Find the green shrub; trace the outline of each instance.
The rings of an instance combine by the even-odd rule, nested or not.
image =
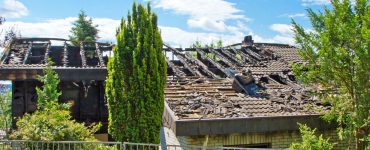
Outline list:
[[[299,128],[302,136],[302,142],[300,143],[295,143],[291,144],[290,149],[299,150],[329,150],[333,149],[333,146],[334,144],[329,143],[329,139],[324,139],[321,134],[318,138],[315,134],[316,129],[313,129],[313,130],[304,124],[299,124]]]
[[[100,126],[91,126],[90,128],[86,127],[83,123],[78,123],[74,120],[71,119],[70,111],[66,110],[61,110],[55,109],[48,111],[37,111],[32,114],[26,114],[21,118],[17,121],[17,125],[18,129],[11,135],[11,139],[27,140],[40,141],[91,141],[95,140],[93,134],[98,130]]]

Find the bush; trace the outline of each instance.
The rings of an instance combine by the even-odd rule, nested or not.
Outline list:
[[[302,142],[300,143],[295,143],[291,144],[290,149],[299,150],[329,150],[333,149],[333,144],[329,143],[329,139],[324,139],[321,134],[318,138],[315,134],[316,130],[316,129],[313,130],[304,124],[299,124],[298,122],[299,127],[302,137]]]
[[[32,114],[26,114],[21,118],[17,122],[18,131],[12,132],[11,139],[25,140],[42,141],[91,141],[95,140],[93,134],[99,129],[100,125],[94,126],[90,126],[90,128],[86,127],[83,123],[78,123],[74,120],[71,119],[70,111],[66,110],[60,110],[54,109],[56,110],[44,111],[37,111]]]

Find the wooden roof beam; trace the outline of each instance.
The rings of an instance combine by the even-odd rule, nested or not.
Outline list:
[[[231,62],[223,55],[219,52],[209,47],[210,48],[208,48],[210,52],[211,52],[218,56],[221,60],[222,61],[229,66],[233,68],[236,68],[236,66]]]
[[[196,67],[189,66],[188,62],[186,61],[188,61],[186,56],[176,49],[173,48],[169,46],[164,44],[165,46],[169,48],[169,50],[171,50],[179,60],[184,66],[187,69],[193,74],[191,75],[197,76],[202,76],[200,77],[204,76],[198,71]]]
[[[51,47],[51,41],[48,41],[48,43],[45,51],[44,60],[44,64],[48,64],[49,55]]]
[[[23,61],[23,64],[26,64],[28,60],[29,55],[31,54],[32,46],[33,42],[32,41],[29,45],[26,53]]]
[[[221,48],[221,53],[223,54],[230,60],[239,66],[244,66],[242,62],[239,61],[241,60],[238,60],[234,54],[230,53],[227,49]]]
[[[175,75],[179,77],[183,77],[187,75],[182,71],[170,61],[166,59],[166,60],[168,67],[170,67],[173,71]]]
[[[82,42],[80,42],[80,51],[81,61],[82,67],[86,67],[87,65],[86,60],[84,47],[84,43]]]
[[[212,71],[209,70],[208,66],[207,66],[199,60],[194,58],[191,56],[186,56],[192,59],[191,60],[195,62],[202,70],[202,71],[208,75],[208,76],[213,78],[215,79],[219,79],[220,77],[212,72]]]
[[[97,56],[98,54],[99,64],[100,66],[105,67],[105,66],[102,54],[100,49],[99,48],[99,44],[97,43],[95,43],[96,50]]]
[[[64,67],[68,66],[68,45],[66,41],[64,41],[64,47],[63,54],[63,58],[62,62]]]
[[[226,75],[227,75],[225,71],[225,68],[220,64],[209,57],[208,56],[204,51],[198,48],[195,49],[200,56],[201,54],[201,57],[205,57],[206,59],[207,60],[214,66]]]

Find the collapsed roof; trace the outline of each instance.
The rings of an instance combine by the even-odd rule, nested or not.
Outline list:
[[[180,135],[217,134],[227,134],[228,128],[233,129],[233,123],[223,129],[200,133],[198,122],[202,120],[212,120],[217,121],[215,126],[221,122],[217,120],[241,119],[240,125],[245,126],[245,119],[290,117],[295,116],[298,120],[291,120],[289,124],[275,130],[289,129],[297,130],[296,121],[303,118],[308,117],[315,117],[311,124],[323,127],[317,120],[317,116],[328,110],[330,106],[325,105],[315,97],[308,94],[309,89],[303,86],[297,82],[293,73],[291,64],[304,62],[299,56],[298,50],[293,46],[283,44],[263,43],[254,43],[251,36],[247,36],[241,43],[219,48],[204,47],[200,48],[173,48],[168,45],[163,45],[167,56],[168,72],[167,86],[165,90],[165,104],[164,123]],[[81,80],[105,80],[107,73],[106,66],[109,56],[112,52],[113,44],[97,43],[81,43],[79,47],[71,45],[68,40],[51,38],[17,38],[10,47],[6,49],[0,60],[0,80],[21,80],[36,79],[37,75],[41,74],[43,68],[47,65],[49,57],[54,63],[54,68],[62,80],[76,81]],[[185,127],[192,131],[186,132],[177,132],[176,127]],[[266,130],[270,131],[275,128],[272,123]],[[58,45],[53,45],[51,41],[57,41]],[[213,125],[206,125],[207,130]],[[249,120],[248,124],[254,122]]]
[[[165,124],[173,130],[177,136],[219,134],[278,131],[297,130],[297,122],[305,123],[311,126],[321,129],[332,127],[327,124],[322,123],[318,116],[328,111],[331,107],[321,101],[316,97],[309,94],[310,88],[301,85],[296,79],[292,70],[292,64],[305,62],[299,56],[298,49],[293,46],[283,44],[263,43],[254,43],[250,35],[248,36],[240,43],[229,46],[216,48],[209,47],[177,49],[167,45],[165,50],[174,53],[172,59],[168,59],[169,74],[172,78],[167,81],[167,86],[165,90],[166,111],[164,117]]]
[[[42,69],[46,67],[49,59],[50,59],[54,62],[53,67],[59,74],[62,80],[105,80],[107,73],[106,68],[106,64],[108,60],[108,55],[112,50],[113,45],[111,44],[94,42],[81,42],[80,46],[72,46],[68,40],[55,38],[20,38],[13,41],[9,47],[5,49],[4,53],[0,60],[0,80],[17,80],[36,79],[36,76],[42,72]]]

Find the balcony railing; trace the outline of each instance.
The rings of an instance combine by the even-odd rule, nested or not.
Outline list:
[[[223,147],[201,146],[179,145],[168,145],[154,144],[140,143],[118,142],[103,142],[71,141],[34,141],[12,140],[0,140],[0,150],[262,150],[265,148],[247,148],[227,147]],[[267,149],[270,150],[272,149]]]

